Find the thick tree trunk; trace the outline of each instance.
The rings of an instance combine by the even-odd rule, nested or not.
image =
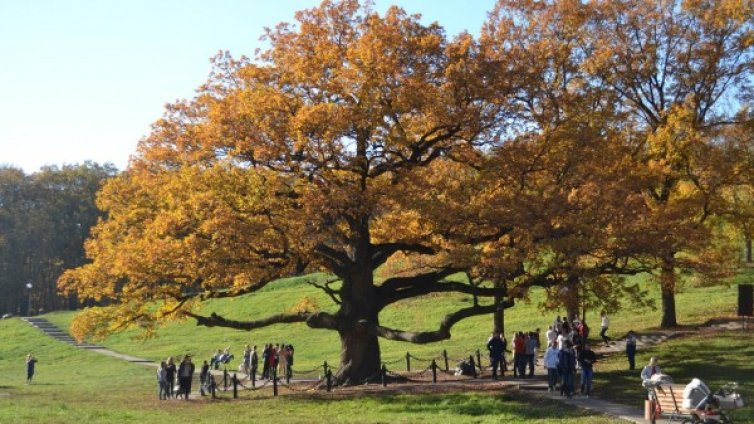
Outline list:
[[[379,343],[377,336],[367,331],[365,327],[356,323],[339,331],[341,342],[341,352],[340,367],[334,378],[336,384],[343,385],[351,385],[364,384],[365,382],[378,380],[380,376],[381,360]]]
[[[350,385],[363,384],[367,381],[373,381],[378,379],[381,366],[380,348],[377,336],[371,329],[373,325],[379,325],[379,311],[376,300],[376,293],[373,278],[373,268],[371,262],[372,253],[370,248],[366,219],[364,219],[364,226],[359,230],[362,234],[362,239],[354,245],[351,255],[352,265],[341,275],[343,285],[340,291],[341,299],[340,309],[337,314],[339,321],[338,330],[341,340],[341,361],[339,370],[335,375],[335,383],[341,385]]]
[[[661,269],[660,280],[661,286],[662,308],[662,313],[661,328],[671,328],[677,326],[675,302],[675,267],[674,260],[671,255],[670,257],[664,260]]]

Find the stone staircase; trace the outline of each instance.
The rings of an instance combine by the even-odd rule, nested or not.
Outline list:
[[[21,317],[22,320],[39,329],[47,335],[57,340],[80,348],[89,349],[100,349],[103,347],[87,343],[77,343],[69,334],[43,318],[31,317]]]

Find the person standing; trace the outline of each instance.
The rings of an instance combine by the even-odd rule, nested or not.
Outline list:
[[[591,395],[593,376],[593,364],[597,361],[594,351],[591,350],[591,346],[587,343],[579,355],[579,363],[581,367],[581,386],[580,393],[590,398]]]
[[[548,374],[548,391],[554,391],[557,383],[558,377],[558,361],[559,351],[557,348],[557,342],[550,342],[549,346],[544,355],[543,361]]]
[[[288,373],[288,352],[284,343],[279,346],[277,358],[278,362],[278,370],[277,375],[281,378],[287,379]]]
[[[250,374],[251,362],[251,352],[252,350],[250,345],[246,343],[243,353],[243,372],[248,375]]]
[[[200,370],[200,392],[201,396],[205,396],[205,388],[208,389],[209,385],[210,366],[205,359]]]
[[[26,384],[31,384],[35,371],[35,366],[37,362],[37,359],[30,353],[29,353],[26,358],[26,365],[27,375]]]
[[[269,361],[270,349],[269,344],[265,344],[264,347],[262,354],[263,367],[262,378],[264,379],[268,379],[269,377]]]
[[[642,369],[641,374],[642,381],[649,380],[653,375],[658,374],[663,374],[658,364],[658,357],[651,357],[649,364]]]
[[[176,371],[176,367],[174,363],[174,359],[172,356],[167,359],[166,373],[166,377],[168,392],[169,397],[175,397],[174,385],[175,386]]]
[[[525,352],[526,364],[528,367],[528,378],[533,378],[534,372],[535,356],[536,352],[537,344],[536,336],[534,332],[530,332],[526,335],[525,344]]]
[[[258,367],[258,362],[257,347],[258,346],[254,345],[251,352],[250,362],[251,368],[249,376],[249,378],[253,378],[256,379],[256,375]]]
[[[546,333],[547,343],[548,347],[553,343],[557,341],[558,333],[554,330],[553,326],[549,326],[547,331]]]
[[[626,337],[626,353],[629,364],[629,370],[635,370],[635,362],[636,346],[637,340],[636,335],[633,330],[630,330]]]
[[[513,343],[514,347],[514,377],[523,378],[525,377],[525,368],[526,364],[525,351],[525,337],[523,333],[519,331],[516,335]]]
[[[157,370],[158,390],[158,396],[159,400],[165,400],[168,398],[167,389],[166,368],[167,364],[163,360]]]
[[[559,373],[562,379],[561,392],[560,390],[561,395],[566,395],[569,399],[573,397],[574,390],[574,377],[576,365],[576,359],[573,350],[573,343],[567,340],[565,343],[564,349],[560,350],[558,359]]]
[[[487,346],[489,353],[492,369],[492,379],[497,380],[498,378],[497,371],[500,367],[500,375],[504,376],[504,371],[501,366],[502,364],[505,345],[502,340],[500,330],[495,330],[492,337],[488,340]]]
[[[603,311],[601,314],[601,329],[600,336],[604,342],[605,346],[609,346],[609,343],[610,339],[606,334],[607,331],[609,326],[609,321],[606,312]]]
[[[191,390],[191,381],[195,370],[195,366],[191,361],[191,356],[185,356],[178,369],[179,389],[179,395],[183,395],[185,400],[188,400]]]

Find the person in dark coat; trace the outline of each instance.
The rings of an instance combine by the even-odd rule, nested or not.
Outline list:
[[[191,357],[187,355],[183,360],[180,365],[178,369],[179,391],[179,396],[183,394],[184,399],[188,400],[191,390],[192,377],[195,371],[195,365],[191,361]]]
[[[35,364],[37,363],[37,359],[30,353],[29,353],[26,358],[26,362],[27,376],[26,384],[31,384],[35,371]]]
[[[209,387],[210,366],[205,359],[200,371],[200,394],[205,397],[205,388]]]
[[[174,363],[174,357],[169,357],[167,361],[166,372],[166,380],[168,388],[168,396],[172,398],[175,394],[174,386],[175,386],[176,371],[176,367]]]
[[[492,370],[492,378],[496,380],[498,378],[497,373],[497,369],[500,368],[500,375],[504,376],[504,371],[501,366],[503,360],[503,356],[506,348],[505,344],[502,339],[500,330],[495,330],[487,345],[491,362]]]
[[[573,395],[574,391],[574,376],[576,368],[576,358],[573,349],[573,345],[571,341],[566,341],[564,348],[559,352],[558,363],[558,370],[562,379],[561,394],[566,396],[570,399]]]
[[[591,348],[591,346],[587,343],[582,351],[580,352],[578,360],[581,367],[581,384],[580,393],[589,397],[591,396],[592,383],[593,377],[593,365],[597,360],[595,353]]]

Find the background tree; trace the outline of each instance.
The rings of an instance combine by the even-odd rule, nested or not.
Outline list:
[[[29,314],[29,295],[33,309],[51,311],[67,307],[72,308],[77,307],[76,298],[64,299],[58,295],[56,281],[65,269],[82,265],[84,261],[83,242],[89,235],[89,230],[101,215],[94,204],[94,197],[104,180],[115,174],[115,169],[109,165],[87,164],[59,167],[44,167],[38,172],[26,176],[21,170],[8,167],[0,169],[0,271],[0,289],[3,295],[0,300],[0,310]],[[26,287],[26,283],[32,283],[33,287],[30,294]]]
[[[752,26],[754,9],[749,1],[714,2],[700,1],[613,1],[595,2],[596,10],[591,21],[588,44],[594,47],[586,66],[589,71],[621,98],[621,110],[626,113],[625,126],[635,150],[634,158],[646,179],[643,191],[649,211],[647,234],[653,234],[655,250],[650,254],[659,270],[663,313],[661,327],[671,327],[677,324],[675,306],[676,274],[681,268],[703,272],[722,270],[727,266],[709,267],[712,256],[700,259],[710,252],[710,229],[706,221],[725,201],[720,195],[723,187],[733,185],[737,176],[741,176],[742,150],[726,150],[727,146],[718,142],[722,127],[735,123],[736,96],[748,94],[751,87],[753,33]]]

